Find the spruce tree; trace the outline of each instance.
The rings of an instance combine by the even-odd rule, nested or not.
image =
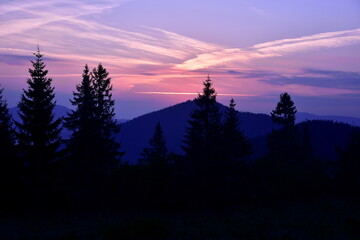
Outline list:
[[[22,167],[18,159],[16,154],[15,135],[15,131],[13,127],[12,117],[8,110],[7,103],[3,96],[3,90],[4,89],[0,88],[0,182],[1,204],[0,208],[3,207],[2,211],[3,210],[11,208],[11,206],[15,206],[20,201],[19,197],[21,193],[21,187]]]
[[[227,161],[228,167],[235,167],[242,160],[247,156],[251,154],[252,150],[251,144],[239,127],[240,123],[238,113],[235,109],[235,100],[231,99],[229,107],[225,113],[225,120],[223,126],[223,145],[224,157]]]
[[[149,140],[149,146],[143,149],[142,156],[139,160],[140,168],[139,175],[143,177],[144,181],[145,191],[148,192],[147,201],[148,203],[153,204],[160,206],[164,204],[168,195],[169,190],[171,190],[166,187],[169,186],[170,179],[168,178],[170,175],[170,170],[168,162],[168,156],[167,152],[166,141],[161,126],[159,121],[155,127],[153,136]]]
[[[97,148],[99,158],[101,158],[100,167],[103,176],[109,176],[112,170],[120,164],[121,156],[125,153],[119,152],[120,144],[116,140],[116,133],[118,133],[120,129],[115,118],[115,101],[112,97],[112,92],[111,78],[108,77],[109,73],[100,63],[91,73],[91,80],[94,91],[95,111],[95,126],[94,131],[98,138],[99,144]]]
[[[203,83],[204,86],[203,91],[194,101],[196,105],[196,109],[190,115],[189,126],[185,137],[183,149],[185,150],[186,156],[190,163],[191,167],[196,175],[210,174],[215,171],[221,158],[221,115],[219,112],[219,107],[216,98],[216,92],[213,87],[213,83],[209,75]]]
[[[9,172],[12,172],[16,160],[15,157],[15,139],[14,132],[11,115],[9,113],[6,100],[3,97],[3,88],[0,88],[0,148],[1,164],[0,171],[1,178],[8,175]]]
[[[21,119],[21,122],[15,122],[18,130],[17,135],[22,151],[22,155],[28,163],[34,184],[45,181],[47,169],[48,164],[56,159],[58,148],[61,142],[60,135],[62,118],[55,119],[53,111],[56,103],[54,99],[54,87],[51,86],[52,78],[47,78],[48,70],[44,70],[46,66],[43,60],[43,55],[38,48],[34,54],[35,56],[35,61],[31,61],[33,68],[28,70],[31,77],[27,79],[28,89],[23,91],[20,102],[18,103],[19,111],[18,113]]]
[[[167,163],[167,150],[166,143],[162,128],[161,127],[160,122],[158,122],[155,127],[153,136],[149,139],[149,147],[144,148],[142,155],[142,157],[140,160],[140,164],[149,165],[155,167],[165,166]]]
[[[76,88],[77,92],[73,92],[74,97],[70,101],[73,106],[75,106],[75,109],[71,111],[65,119],[65,127],[72,131],[72,134],[68,144],[68,148],[73,165],[77,170],[90,168],[90,165],[95,161],[98,138],[95,133],[95,94],[91,80],[88,65],[85,65],[82,77],[83,78],[81,84],[77,85]]]
[[[277,104],[276,108],[270,113],[272,121],[281,129],[273,129],[272,133],[269,135],[268,142],[269,149],[271,154],[278,160],[293,161],[298,157],[297,131],[295,125],[296,113],[297,111],[294,103],[291,98],[289,94],[285,92],[286,93],[280,94],[280,100]]]
[[[108,76],[109,72],[100,64],[90,72],[88,66],[85,65],[82,77],[82,83],[76,86],[77,92],[73,92],[74,98],[70,100],[72,105],[77,108],[71,111],[65,119],[65,125],[72,133],[68,146],[70,157],[73,166],[80,171],[83,176],[79,178],[86,179],[92,178],[94,179],[110,177],[112,171],[118,166],[121,157],[123,153],[119,152],[120,145],[115,138],[115,134],[119,132],[119,127],[115,119],[115,112],[114,108],[115,102],[112,98],[111,90],[112,90],[111,80]]]
[[[273,122],[279,125],[283,128],[287,128],[288,129],[294,127],[295,123],[297,110],[289,94],[285,92],[285,93],[280,94],[280,100],[277,104],[276,108],[272,111],[270,115]]]

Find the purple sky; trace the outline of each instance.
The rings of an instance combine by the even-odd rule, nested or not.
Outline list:
[[[10,107],[15,106],[19,100],[21,89],[25,88],[32,55],[38,43],[45,55],[49,76],[53,78],[58,104],[70,107],[69,100],[76,84],[80,83],[82,70],[86,62],[93,69],[100,61],[111,74],[118,118],[130,118],[193,98],[202,90],[202,84],[208,73],[213,78],[219,101],[227,105],[231,97],[235,99],[238,110],[269,113],[276,105],[280,93],[287,91],[292,96],[299,111],[323,115],[340,115],[360,117],[360,0],[275,0],[136,0],[101,0],[91,1],[67,0],[63,1],[1,0],[0,8],[0,82]]]

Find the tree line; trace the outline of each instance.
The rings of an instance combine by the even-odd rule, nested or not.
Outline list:
[[[153,135],[144,149],[137,165],[127,165],[120,160],[123,154],[120,143],[116,141],[116,134],[121,130],[115,118],[111,79],[106,69],[100,64],[91,71],[86,64],[83,71],[81,83],[77,85],[70,102],[75,107],[65,117],[56,119],[54,115],[55,96],[52,78],[48,77],[43,55],[38,48],[34,54],[35,58],[29,71],[30,76],[27,80],[28,88],[23,90],[18,106],[20,121],[13,121],[9,113],[2,89],[0,89],[0,111],[1,185],[6,197],[2,200],[9,204],[21,205],[26,202],[38,207],[45,206],[51,207],[82,206],[100,207],[105,201],[107,206],[114,206],[120,203],[134,206],[163,207],[177,208],[198,206],[206,203],[210,206],[231,206],[245,200],[252,201],[264,198],[284,199],[288,197],[311,196],[330,193],[335,186],[337,190],[352,185],[360,186],[359,169],[359,134],[355,134],[347,150],[340,150],[341,158],[335,167],[336,176],[335,180],[321,162],[313,156],[309,132],[305,126],[301,131],[295,124],[296,107],[288,93],[282,93],[276,107],[271,113],[271,118],[277,127],[266,137],[269,150],[267,156],[250,162],[249,157],[254,151],[251,142],[240,128],[241,121],[235,108],[236,104],[232,98],[222,120],[212,79],[208,76],[203,83],[203,91],[195,98],[196,108],[191,114],[182,145],[184,156],[168,152],[165,138],[160,123],[155,126]],[[64,140],[59,135],[64,127],[72,131],[70,139]]]

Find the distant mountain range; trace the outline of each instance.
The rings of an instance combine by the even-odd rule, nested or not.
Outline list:
[[[136,163],[139,158],[143,148],[147,146],[149,138],[153,135],[155,125],[159,122],[163,129],[169,151],[181,154],[182,150],[181,147],[189,120],[190,114],[196,106],[193,101],[188,101],[137,117],[131,120],[117,120],[121,125],[121,130],[117,137],[121,143],[122,151],[126,152],[122,160],[132,163]],[[355,126],[360,126],[360,119],[358,118],[335,116],[319,116],[306,113],[297,113],[297,123],[303,122],[307,120],[324,120],[322,121],[311,121],[308,123],[311,140],[314,147],[314,153],[320,157],[332,160],[337,157],[336,147],[340,147],[344,148],[351,132],[356,128]],[[255,153],[253,157],[256,158],[266,153],[266,135],[271,132],[274,126],[269,115],[246,112],[239,112],[239,115],[241,123],[240,128],[249,139],[253,142]],[[72,110],[63,106],[57,105],[55,108],[55,118],[64,116]],[[19,121],[20,119],[17,113],[18,107],[9,109],[15,120]],[[69,138],[70,133],[66,128],[62,132],[63,139]],[[224,112],[227,107],[219,103],[220,112]],[[303,126],[303,123],[298,126]]]
[[[168,150],[179,154],[183,153],[181,147],[191,111],[196,107],[194,101],[187,101],[161,110],[146,114],[128,121],[121,125],[121,130],[117,138],[121,143],[123,148],[126,152],[123,159],[131,163],[136,163],[144,147],[148,145],[148,140],[153,134],[154,128],[157,122],[160,122],[164,132]],[[336,147],[345,148],[350,134],[356,127],[347,124],[352,124],[356,126],[360,126],[353,123],[360,123],[360,119],[336,116],[333,118],[327,116],[323,117],[304,113],[298,113],[298,122],[311,120],[308,126],[314,154],[320,158],[325,158],[331,160],[337,159]],[[241,123],[240,128],[244,133],[253,143],[255,152],[253,158],[259,157],[265,154],[267,150],[266,135],[271,132],[274,126],[269,115],[244,112],[239,112],[239,116]],[[226,110],[226,106],[219,104],[221,113]],[[331,121],[340,121],[343,118],[345,123],[336,123]],[[300,123],[301,128],[304,123]],[[320,119],[315,121],[314,119]]]
[[[157,111],[140,116],[122,124],[118,139],[121,143],[123,148],[126,152],[124,160],[132,163],[138,159],[144,147],[147,146],[149,138],[153,135],[154,128],[158,121],[160,122],[165,136],[168,149],[173,152],[178,153],[182,153],[181,145],[185,134],[190,114],[196,106],[193,101],[188,101]],[[240,113],[241,127],[249,138],[255,138],[265,135],[271,131],[273,124],[269,116],[262,114],[258,114],[242,112]],[[224,112],[227,108],[219,103],[220,111]]]

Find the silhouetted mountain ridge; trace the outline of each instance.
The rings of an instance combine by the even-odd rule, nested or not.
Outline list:
[[[152,136],[156,123],[160,122],[163,129],[169,151],[174,152],[179,154],[183,153],[181,147],[191,113],[196,106],[194,102],[189,100],[163,109],[142,115],[131,120],[119,119],[117,120],[121,127],[120,132],[116,138],[121,142],[122,150],[126,152],[123,160],[132,163],[137,162],[144,147],[148,146],[148,140]],[[321,116],[305,113],[297,113],[297,122],[301,130],[306,123],[308,125],[312,144],[314,147],[314,153],[317,157],[330,160],[336,160],[337,154],[336,147],[345,148],[350,134],[354,131],[358,131],[360,128],[356,127],[360,123],[360,119],[348,117],[334,116]],[[266,139],[266,135],[271,132],[274,126],[269,115],[259,113],[243,112],[239,112],[240,122],[241,120],[240,128],[248,138],[250,138],[254,145],[255,154],[253,156],[254,159],[265,154],[267,150]],[[56,105],[54,110],[55,118],[66,116],[71,110],[64,106]],[[17,111],[17,106],[9,109],[15,121],[20,121]],[[71,132],[64,128],[61,134],[64,139],[69,138]],[[224,113],[227,107],[219,103],[220,112]],[[339,122],[343,120],[345,123]]]
[[[359,118],[343,116],[323,115],[325,116],[311,114],[307,113],[299,112],[296,115],[296,122],[298,123],[303,122],[309,120],[325,120],[337,122],[344,123],[348,124],[352,126],[356,126],[360,127],[360,120]]]
[[[123,149],[127,152],[125,153],[124,160],[132,163],[136,162],[145,146],[147,146],[149,138],[152,136],[154,128],[157,122],[160,122],[163,129],[167,144],[168,149],[173,152],[180,154],[183,153],[181,146],[186,130],[187,125],[190,118],[190,114],[196,107],[195,102],[190,100],[185,102],[174,105],[161,110],[146,114],[122,124],[118,139],[121,141]],[[257,114],[245,112],[240,112],[241,126],[246,136],[253,138],[264,135],[271,131],[273,124],[269,116],[262,114]],[[221,104],[219,104],[220,112],[224,112],[228,108]]]
[[[121,130],[117,138],[122,143],[122,148],[126,153],[123,159],[128,162],[133,163],[137,162],[144,147],[148,146],[148,139],[152,136],[156,123],[159,121],[163,129],[169,151],[181,154],[183,153],[181,147],[191,113],[196,106],[194,102],[189,100],[172,106],[137,117],[121,125]],[[331,160],[335,159],[337,155],[336,146],[344,147],[351,132],[356,128],[344,123],[338,123],[331,121],[312,120],[308,122],[311,140],[314,146],[314,153],[320,158],[327,158]],[[246,136],[253,142],[255,150],[254,158],[264,155],[267,151],[266,136],[276,126],[273,124],[269,115],[256,113],[244,112],[239,112],[239,117],[241,122],[240,127]],[[223,114],[227,107],[219,103],[220,110]],[[316,115],[304,114],[299,113],[302,116],[307,116],[316,117]],[[301,116],[299,120],[304,120]],[[332,150],[326,151],[327,148]],[[303,124],[301,122],[300,129]]]

